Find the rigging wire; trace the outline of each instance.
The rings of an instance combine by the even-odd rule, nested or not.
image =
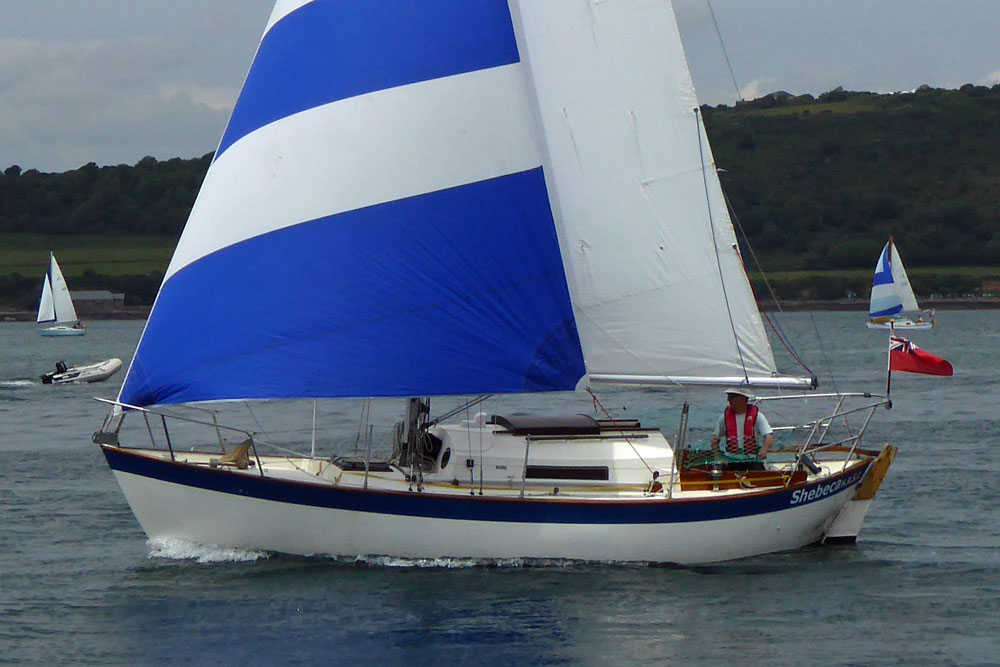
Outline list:
[[[468,443],[469,459],[473,459],[473,451],[470,416],[469,412],[470,408],[470,402],[468,396],[466,396],[465,403],[465,411],[466,431]],[[475,488],[475,472],[474,467],[470,467],[469,471],[470,475],[470,495],[475,495],[474,486]]]
[[[267,433],[250,406],[249,401],[244,401],[244,405],[245,405],[249,413],[257,425],[259,432],[263,434],[269,442],[271,439],[270,435]]]
[[[723,190],[723,194],[730,214],[750,254],[779,313],[783,311],[772,287],[763,271],[761,263],[756,256],[727,193]],[[771,317],[770,313],[765,309],[763,304],[758,298],[758,303],[762,314],[775,333],[778,339],[796,362],[811,375],[815,375],[798,353],[776,319]],[[711,0],[706,0],[709,11],[731,78],[739,102],[745,102],[737,80],[721,29],[712,5]],[[811,316],[818,343],[819,342],[823,359],[835,391],[836,384],[814,316]],[[754,132],[751,125],[751,137]]]
[[[479,420],[479,457],[478,461],[479,465],[479,495],[483,497],[484,477],[483,446],[484,433],[486,421],[484,412],[484,419]]]
[[[745,101],[740,90],[728,52],[721,31],[716,15],[712,6],[711,0],[706,0],[711,17],[718,37],[737,96],[738,100],[741,102]]]
[[[728,195],[723,187],[722,192],[735,228],[751,256],[752,262],[759,272],[765,286],[779,313],[783,312],[779,301],[764,271],[761,263],[754,250]],[[797,363],[811,375],[815,375],[808,366],[791,343],[789,336],[785,333],[778,320],[772,317],[765,305],[757,295],[751,283],[751,288],[753,292],[761,314],[771,327],[779,341]],[[744,272],[747,267],[744,263]]]
[[[370,419],[371,399],[369,398],[363,401],[361,415],[359,421],[359,426],[355,444],[355,456],[359,455],[359,447],[362,433],[370,423]]]
[[[632,442],[625,434],[622,428],[618,426],[618,430],[622,437],[650,473],[655,472],[638,451],[636,447]],[[619,422],[608,412],[598,399],[596,395],[589,386],[586,391],[591,395],[595,407],[599,407],[609,421],[616,425]]]
[[[704,154],[704,138],[702,134],[702,125],[700,109],[695,107],[694,111],[696,122],[701,166],[701,170],[706,198],[706,202],[713,244],[721,285],[731,329],[745,380],[748,386],[750,383],[745,361],[733,318],[720,257],[713,214]]]
[[[829,361],[825,347],[815,318],[815,314],[810,311],[810,318],[812,322],[818,344],[819,344],[824,365],[826,366],[827,372],[830,378],[833,391],[838,394],[840,393],[837,387],[836,379]]]

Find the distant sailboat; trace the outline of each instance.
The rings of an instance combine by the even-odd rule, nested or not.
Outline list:
[[[871,329],[928,329],[935,326],[934,311],[922,311],[918,305],[901,259],[891,236],[879,257],[875,270],[872,289],[867,327]]]
[[[52,323],[53,326],[37,330],[39,334],[45,336],[79,336],[86,333],[86,326],[78,319],[67,284],[53,253],[50,252],[50,262],[43,283],[40,302],[36,322],[40,324]]]

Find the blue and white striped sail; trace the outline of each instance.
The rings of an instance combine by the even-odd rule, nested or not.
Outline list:
[[[905,312],[917,312],[919,308],[903,264],[892,239],[884,247],[876,265],[871,294],[869,316],[873,318],[889,317]]]
[[[775,364],[748,285],[705,136],[671,6],[668,2],[565,0],[279,0],[172,261],[120,395],[121,402],[136,405],[229,399],[464,394],[575,389],[587,374],[612,381],[769,380]]]

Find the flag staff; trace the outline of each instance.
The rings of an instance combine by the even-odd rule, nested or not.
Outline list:
[[[886,399],[890,401],[891,377],[891,369],[892,341],[894,334],[894,328],[890,322],[889,331],[889,346],[887,352],[887,376],[886,395]]]

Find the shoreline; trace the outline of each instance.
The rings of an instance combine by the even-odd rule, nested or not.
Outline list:
[[[769,312],[782,311],[796,312],[805,311],[852,311],[867,312],[869,304],[867,299],[854,298],[856,299],[823,300],[783,300],[778,303],[780,307],[774,307],[774,302],[764,303],[762,309]],[[970,297],[966,298],[938,299],[919,301],[924,310],[985,310],[1000,309],[1000,298],[990,297]]]
[[[763,304],[762,310],[769,312],[848,311],[866,312],[868,308],[868,301],[861,299],[841,299],[839,300],[786,300],[779,302],[776,308],[773,302]],[[1000,310],[1000,298],[978,298],[937,299],[923,302],[923,308],[943,311],[954,310]],[[152,306],[137,306],[100,313],[80,313],[82,321],[121,320],[144,320],[148,318]],[[36,311],[8,310],[0,308],[0,322],[34,322],[36,318]]]
[[[116,311],[84,313],[78,313],[81,321],[124,320],[147,320],[151,309],[150,305],[117,309]],[[13,310],[7,310],[0,308],[0,322],[35,322],[37,315],[35,311]]]

